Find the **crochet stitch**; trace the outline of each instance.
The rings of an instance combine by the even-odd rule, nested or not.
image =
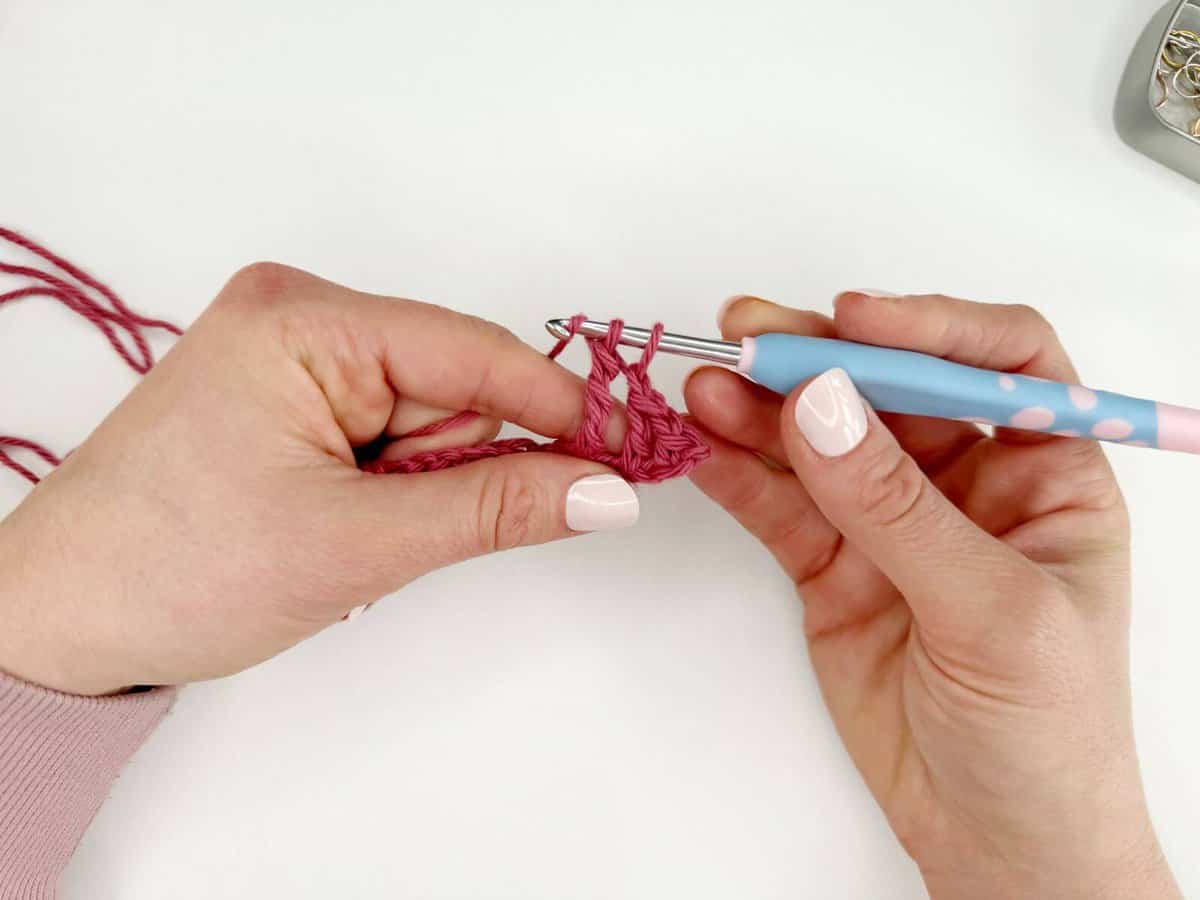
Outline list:
[[[397,460],[375,461],[362,466],[365,471],[380,473],[411,473],[444,469],[482,459],[518,453],[541,451],[563,453],[600,462],[612,468],[632,483],[656,483],[686,475],[709,456],[710,451],[696,428],[685,422],[651,383],[647,370],[656,353],[664,330],[662,323],[656,324],[638,362],[627,363],[617,351],[624,322],[613,320],[605,337],[585,338],[592,355],[592,364],[585,388],[584,411],[581,428],[573,437],[542,444],[527,438],[505,439],[478,446],[437,450]],[[609,451],[605,438],[614,405],[611,386],[620,375],[625,377],[629,389],[626,405],[627,432],[619,453]],[[468,411],[409,433],[402,437],[422,436],[448,430],[477,417]],[[557,358],[577,333],[586,316],[577,314],[570,321],[568,333],[548,354],[551,359]]]

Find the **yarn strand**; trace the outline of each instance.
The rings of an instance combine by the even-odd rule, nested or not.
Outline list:
[[[43,446],[24,439],[0,435],[0,464],[14,471],[34,484],[41,480],[37,474],[8,455],[3,448],[8,447],[32,452],[52,467],[56,467],[61,463],[61,459]]]
[[[104,337],[131,369],[143,376],[155,363],[154,355],[144,333],[149,330],[162,330],[178,336],[183,331],[171,323],[143,316],[135,312],[108,286],[67,260],[33,240],[11,229],[0,227],[0,240],[31,253],[60,274],[31,266],[0,262],[0,273],[26,279],[32,282],[0,294],[0,306],[27,298],[38,297],[55,300],[89,321]],[[41,445],[21,438],[0,436],[0,464],[35,484],[41,479],[35,472],[13,458],[5,449],[28,451],[53,467],[60,464],[60,458]]]

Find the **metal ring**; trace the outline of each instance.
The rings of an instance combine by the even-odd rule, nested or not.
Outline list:
[[[1184,75],[1192,86],[1200,89],[1200,48],[1198,48],[1190,54],[1176,71]]]
[[[1192,79],[1192,69],[1200,70],[1200,50],[1190,57],[1188,61],[1173,74],[1172,85],[1177,93],[1182,97],[1194,100],[1200,98],[1200,83]],[[1180,76],[1185,76],[1192,90],[1186,92],[1180,85]]]
[[[1158,68],[1155,73],[1155,80],[1161,91],[1161,98],[1154,105],[1154,109],[1160,109],[1167,104],[1169,96],[1168,75]]]
[[[1175,70],[1182,68],[1187,62],[1171,57],[1171,52],[1173,51],[1185,54],[1191,51],[1200,50],[1200,34],[1186,29],[1178,29],[1171,32],[1163,48],[1161,56],[1162,60],[1170,69]]]

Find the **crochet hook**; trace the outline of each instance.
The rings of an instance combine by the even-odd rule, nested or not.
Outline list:
[[[786,395],[799,385],[835,366],[846,370],[864,397],[876,410],[954,420],[1190,453],[1200,453],[1200,410],[1193,409],[1022,375],[971,367],[921,353],[838,340],[777,333],[748,337],[737,343],[664,332],[658,347],[660,351],[729,366],[772,391]],[[650,329],[622,326],[618,343],[633,347],[645,347],[652,334]],[[611,323],[586,319],[577,329],[585,337],[605,337]],[[569,335],[570,319],[549,319],[545,328],[560,339]]]

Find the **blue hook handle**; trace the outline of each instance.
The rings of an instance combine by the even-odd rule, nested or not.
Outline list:
[[[739,370],[776,393],[787,394],[803,382],[831,368],[840,367],[848,373],[866,400],[877,410],[966,421],[1143,446],[1200,453],[1200,411],[1037,378],[976,368],[915,352],[827,339],[784,334],[768,334],[745,339]]]

